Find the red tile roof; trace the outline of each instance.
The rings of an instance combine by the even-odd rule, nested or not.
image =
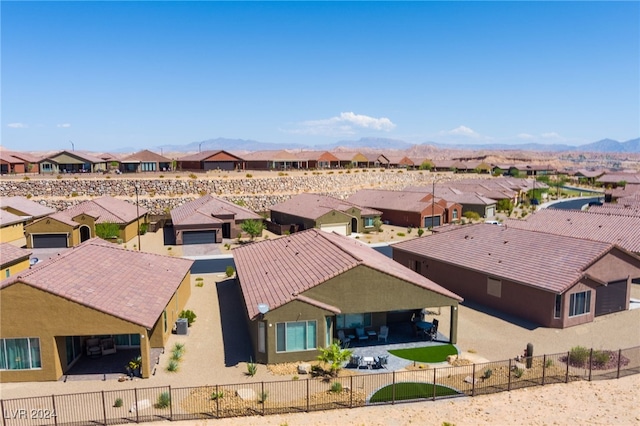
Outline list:
[[[250,210],[224,199],[208,194],[199,198],[175,208],[171,212],[172,221],[174,225],[194,225],[201,224],[222,223],[223,220],[215,216],[228,215],[233,215],[234,220],[262,220],[261,216]]]
[[[171,160],[163,156],[148,150],[143,150],[138,152],[137,152],[126,157],[120,161],[124,163],[131,162],[171,162]]]
[[[9,212],[5,210],[0,209],[0,226],[3,226],[1,227],[12,225],[18,223],[25,222],[27,219],[23,217],[18,216]]]
[[[20,248],[11,244],[7,243],[0,243],[0,261],[3,269],[7,265],[29,257],[32,253],[32,251]]]
[[[515,228],[573,237],[616,244],[625,249],[640,254],[640,217],[594,213],[576,210],[542,209],[528,216],[526,220],[508,219],[504,222],[505,226]]]
[[[157,321],[173,295],[191,268],[193,261],[185,259],[122,249],[116,245],[94,238],[76,247],[62,252],[57,256],[41,263],[31,269],[17,274],[0,282],[0,290],[19,282],[132,323],[151,329]],[[47,307],[36,307],[41,310]]]
[[[316,219],[334,210],[345,212],[352,208],[356,208],[361,211],[361,215],[375,215],[380,216],[382,212],[366,207],[362,207],[351,202],[341,200],[333,197],[316,194],[304,193],[294,196],[286,201],[277,204],[269,208],[273,211],[289,214],[303,218]]]
[[[461,301],[460,297],[421,275],[412,271],[373,249],[354,239],[314,229],[310,229],[281,238],[254,243],[234,249],[233,254],[241,287],[249,317],[253,319],[259,314],[258,303],[267,303],[272,310],[300,297],[301,293],[314,287],[353,268],[364,266],[450,298]]]
[[[347,198],[347,201],[359,205],[367,206],[378,209],[414,212],[421,212],[433,204],[427,193],[421,192],[398,191],[388,190],[364,189],[359,191]]]
[[[409,252],[461,268],[478,271],[497,278],[502,278],[529,286],[539,288],[559,294],[567,290],[583,277],[586,268],[617,246],[609,243],[599,242],[487,224],[464,226],[445,232],[394,244],[392,249]]]
[[[92,217],[96,218],[96,223],[106,223],[127,224],[133,222],[138,218],[138,212],[141,218],[147,213],[147,209],[140,207],[137,208],[135,204],[108,196],[104,196],[96,199],[86,201],[50,216],[52,218],[71,225],[76,225],[72,218],[82,214],[86,214]]]

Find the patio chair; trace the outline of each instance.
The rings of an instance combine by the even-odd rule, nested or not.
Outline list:
[[[379,369],[383,369],[381,368],[387,369],[389,355],[381,355],[376,358],[376,363],[375,368]]]
[[[86,343],[86,352],[88,356],[93,357],[99,357],[102,353],[100,343],[100,339],[98,338],[91,338],[86,340],[85,345]]]
[[[356,331],[359,342],[360,341],[369,339],[369,337],[365,332],[364,328],[362,327],[358,327],[360,328],[356,328]]]
[[[348,335],[350,336],[345,336],[345,334],[343,330],[338,330],[338,338],[343,347],[346,347],[350,342],[353,336],[354,339],[355,337],[356,336]]]
[[[389,334],[389,330],[388,326],[381,326],[380,331],[378,334],[378,341],[383,340],[386,342],[387,342],[388,334]]]
[[[116,349],[115,340],[112,338],[103,338],[105,339],[101,339],[100,344],[102,356],[103,355],[113,354],[116,353]]]
[[[349,362],[349,365],[354,368],[359,368],[362,362],[362,357],[358,355],[352,355]]]
[[[432,322],[433,325],[432,326],[428,331],[429,335],[429,340],[433,341],[437,339],[438,329],[439,320],[435,319]]]

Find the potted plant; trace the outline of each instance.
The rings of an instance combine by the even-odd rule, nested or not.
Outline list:
[[[141,362],[141,356],[136,356],[138,357],[133,358],[128,362],[127,366],[127,370],[131,378],[135,376],[139,376],[140,374]]]

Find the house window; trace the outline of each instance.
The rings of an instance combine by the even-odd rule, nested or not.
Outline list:
[[[351,329],[355,328],[371,326],[371,313],[361,313],[359,314],[354,314],[336,315],[336,323],[337,329]]]
[[[9,339],[0,339],[0,370],[16,370],[37,369],[41,368],[41,362],[39,338],[13,338]]]
[[[51,171],[52,169],[52,165],[49,163],[43,163],[42,166],[42,170],[45,171]]]
[[[363,218],[364,222],[364,226],[365,228],[369,228],[374,227],[374,218],[372,217],[365,217]]]
[[[80,336],[66,336],[65,341],[67,366],[72,365],[73,361],[80,357],[82,353],[82,345],[81,341]]]
[[[291,352],[308,350],[316,348],[316,321],[299,321],[295,322],[278,323],[276,327],[276,352]]]
[[[555,296],[555,301],[554,318],[556,318],[556,319],[561,317],[561,316],[562,296],[562,295],[559,294]]]
[[[10,269],[6,269],[5,272],[5,278],[8,278],[10,275]]]
[[[458,213],[457,209],[453,209],[452,212],[452,219],[454,220],[458,219]]]
[[[570,295],[570,300],[569,317],[577,316],[586,314],[590,312],[590,308],[591,290],[582,292],[576,293]]]
[[[166,309],[163,312],[163,318],[164,332],[167,332],[168,328],[168,321]]]
[[[488,276],[487,281],[487,294],[496,297],[500,298],[501,296],[501,281],[496,279],[490,278]]]
[[[258,352],[263,353],[267,352],[266,351],[266,327],[264,322],[259,322],[258,325]]]

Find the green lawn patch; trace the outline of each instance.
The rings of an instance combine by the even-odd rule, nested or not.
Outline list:
[[[438,363],[446,361],[448,355],[455,355],[459,352],[452,344],[448,344],[444,345],[422,347],[405,349],[389,350],[389,353],[401,358],[424,363]]]
[[[386,386],[377,391],[370,399],[371,403],[389,402],[394,400],[393,389],[395,385],[395,401],[425,398],[432,398],[434,394],[434,385],[429,383],[408,382],[406,383],[398,383]],[[436,397],[447,396],[452,396],[460,393],[448,387],[436,385],[435,388]]]

